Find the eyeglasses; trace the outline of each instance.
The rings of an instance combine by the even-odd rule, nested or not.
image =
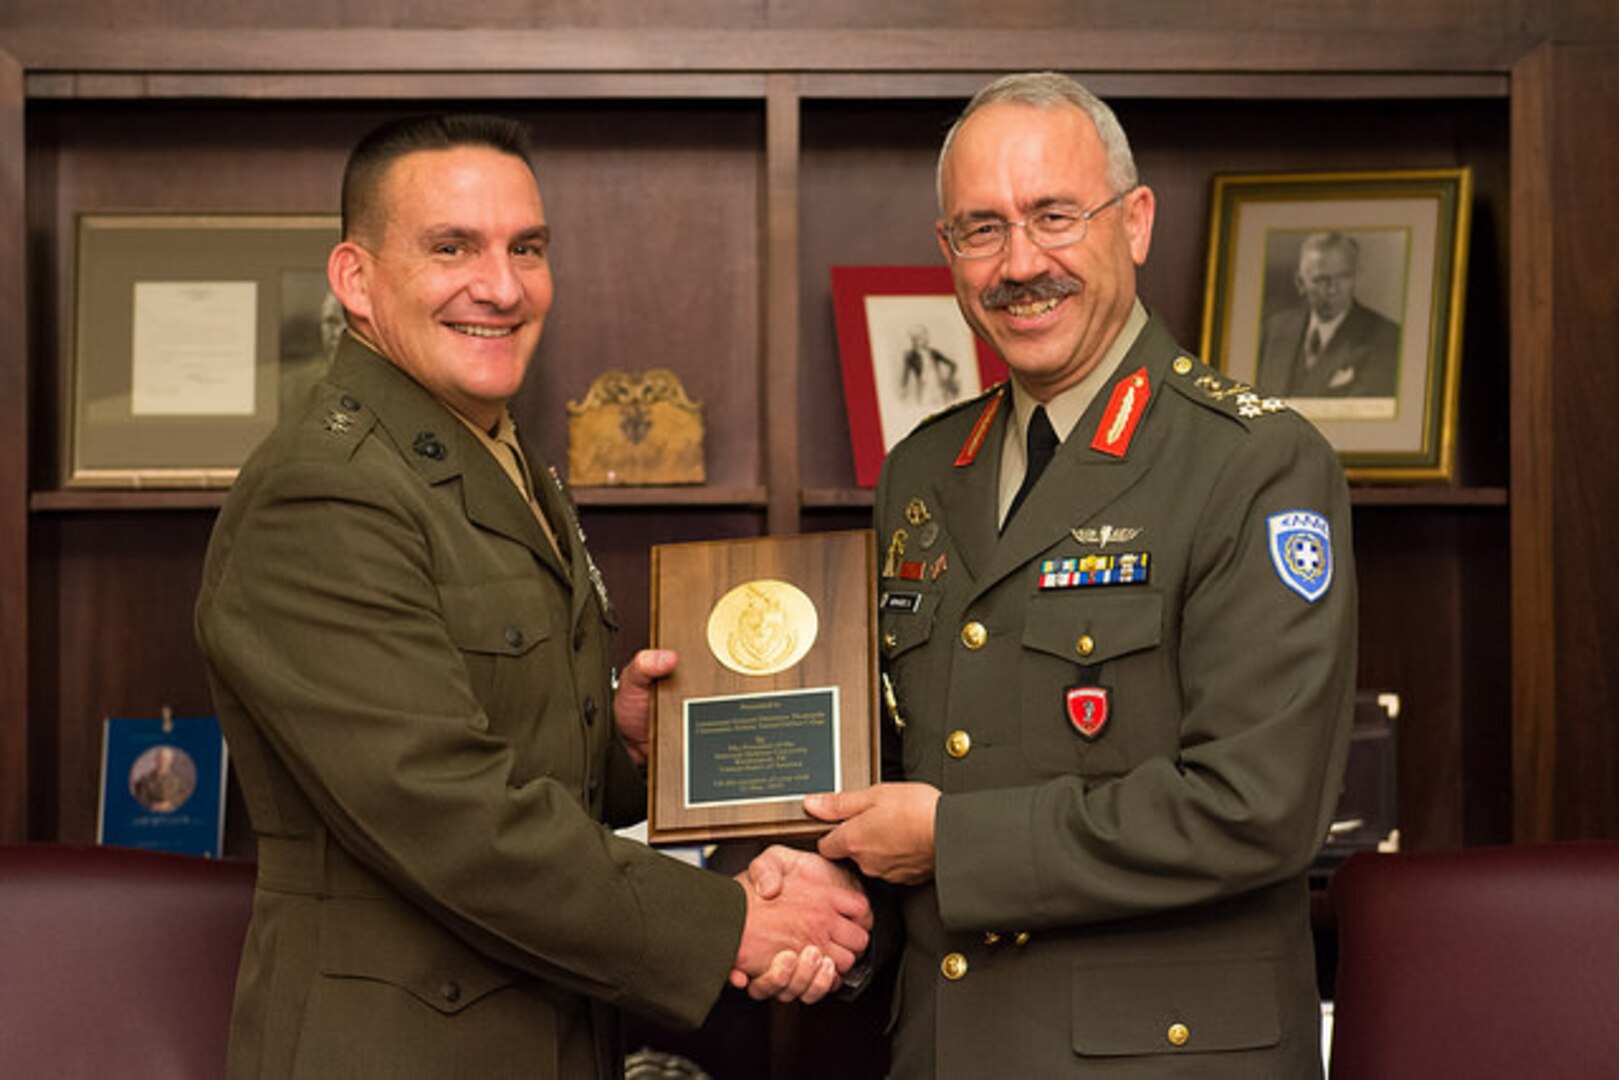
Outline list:
[[[952,252],[959,258],[974,259],[996,256],[1004,250],[1014,227],[1022,227],[1032,244],[1044,250],[1060,249],[1084,241],[1092,218],[1120,202],[1134,190],[1132,186],[1089,210],[1081,211],[1076,208],[1049,207],[1021,221],[983,220],[945,226],[942,232]]]

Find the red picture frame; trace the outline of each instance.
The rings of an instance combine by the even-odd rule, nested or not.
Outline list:
[[[924,418],[956,401],[973,397],[1006,377],[1006,367],[993,350],[973,333],[957,307],[949,268],[941,266],[836,266],[831,268],[833,301],[857,486],[875,487],[886,451]]]

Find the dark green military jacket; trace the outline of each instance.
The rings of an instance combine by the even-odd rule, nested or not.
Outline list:
[[[895,1077],[1309,1077],[1320,1073],[1319,1020],[1305,875],[1340,793],[1355,675],[1356,605],[1347,489],[1331,446],[1304,420],[1189,359],[1153,318],[1002,535],[996,525],[998,465],[1011,401],[1004,387],[923,426],[889,455],[877,494],[881,647],[904,727],[893,744],[895,772],[938,786],[936,880],[905,895],[906,945],[896,1006]]]
[[[195,620],[219,712],[259,844],[259,881],[238,984],[230,1049],[231,1077],[567,1077],[617,1075],[615,1005],[685,1024],[703,1019],[734,960],[743,918],[743,896],[734,883],[615,837],[602,822],[629,822],[644,813],[644,791],[613,731],[607,606],[562,488],[536,467],[536,489],[568,550],[561,563],[517,489],[465,425],[395,366],[349,339],[307,411],[281,425],[245,466],[222,512],[210,546]]]

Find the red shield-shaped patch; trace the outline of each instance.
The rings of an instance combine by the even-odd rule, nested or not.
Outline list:
[[[1109,691],[1106,687],[1085,686],[1068,688],[1065,703],[1069,719],[1075,730],[1085,739],[1095,739],[1102,734],[1107,724],[1109,715]]]

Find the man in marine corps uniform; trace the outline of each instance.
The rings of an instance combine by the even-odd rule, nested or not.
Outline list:
[[[210,541],[195,625],[257,840],[258,882],[236,990],[227,1072],[232,1078],[602,1078],[622,1075],[618,1007],[689,1025],[701,1021],[726,983],[774,973],[771,990],[812,999],[829,990],[866,942],[867,901],[813,856],[770,849],[790,884],[767,901],[749,886],[665,856],[609,830],[644,816],[648,687],[675,664],[669,652],[637,653],[616,690],[609,666],[613,615],[563,487],[517,435],[507,404],[521,386],[552,299],[547,225],[523,128],[495,117],[430,117],[385,123],[357,145],[343,177],[343,238],[329,257],[329,280],[349,319],[330,374],[247,462]]]
[[[889,455],[875,499],[881,560],[880,647],[891,694],[890,782],[865,791],[809,798],[811,812],[841,824],[820,842],[820,851],[903,887],[904,943],[892,1036],[895,1078],[1106,1076],[1303,1077],[1320,1075],[1319,1020],[1306,876],[1339,794],[1351,717],[1357,624],[1347,490],[1332,448],[1305,420],[1191,359],[1136,298],[1135,272],[1148,253],[1155,206],[1112,111],[1071,80],[1048,73],[1007,77],[981,91],[946,138],[939,165],[940,241],[964,315],[1010,367],[1011,382],[925,423]]]

